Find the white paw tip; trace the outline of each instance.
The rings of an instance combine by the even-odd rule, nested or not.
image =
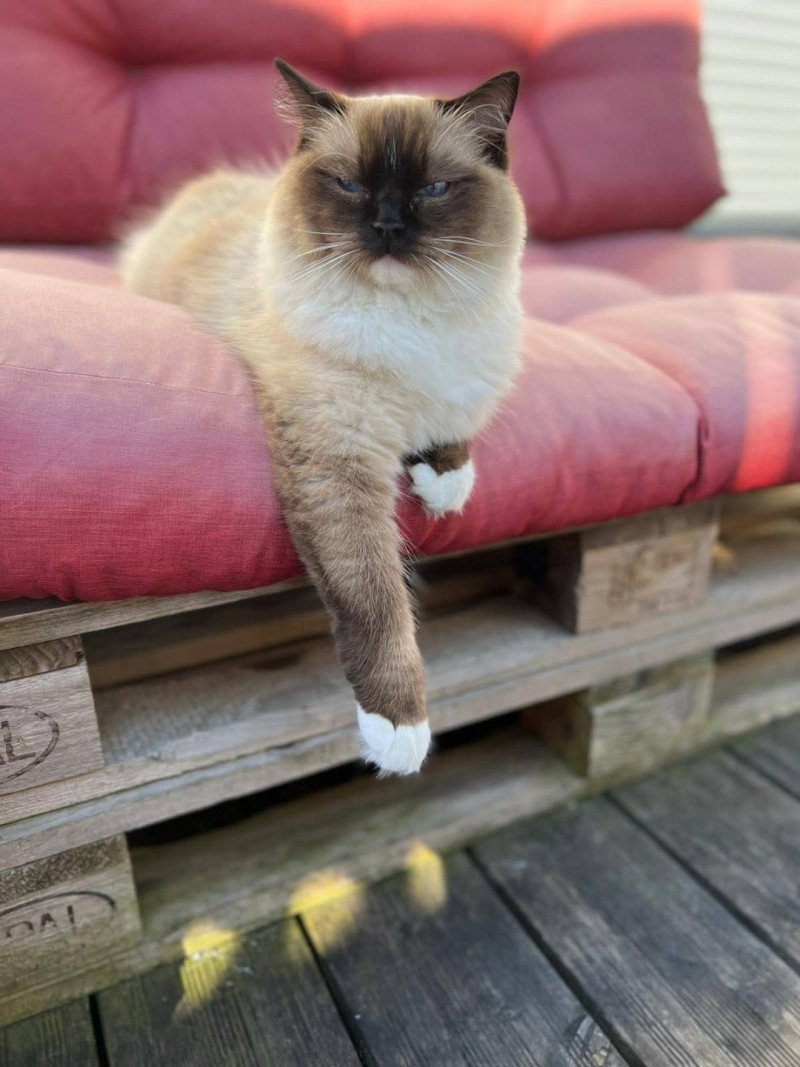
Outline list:
[[[418,463],[412,466],[409,471],[415,493],[420,497],[431,512],[440,515],[450,511],[462,511],[473,489],[475,481],[475,468],[472,460],[468,460],[462,467],[438,474],[428,463]]]
[[[366,761],[377,768],[381,777],[391,774],[408,775],[419,771],[430,747],[431,733],[428,721],[414,725],[404,725],[396,727],[383,716],[367,712],[357,704],[358,723],[362,741],[362,755]]]

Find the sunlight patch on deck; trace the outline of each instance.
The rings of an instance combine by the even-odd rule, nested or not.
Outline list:
[[[290,915],[302,914],[311,909],[320,908],[322,913],[317,918],[315,925],[317,947],[323,954],[344,944],[354,931],[365,900],[365,886],[340,869],[327,868],[310,873],[302,879],[291,894],[287,910]]]
[[[220,926],[210,920],[202,920],[190,925],[182,939],[182,946],[185,958],[180,967],[180,978],[183,995],[175,1010],[175,1018],[181,1018],[211,1001],[230,971],[241,948],[241,935],[235,931]]]
[[[448,897],[446,868],[442,856],[421,840],[412,844],[407,853],[405,863],[409,895],[417,906],[427,914],[432,914],[440,910],[445,906]]]

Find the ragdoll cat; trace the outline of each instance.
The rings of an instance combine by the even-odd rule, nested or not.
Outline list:
[[[518,291],[525,222],[520,196],[507,172],[506,131],[518,90],[518,74],[505,72],[454,101],[399,95],[353,98],[320,88],[278,60],[300,132],[296,152],[276,175],[222,170],[187,184],[149,225],[132,235],[122,253],[125,284],[144,295],[181,304],[237,351],[254,371],[281,503],[298,551],[329,612],[340,661],[356,695],[365,757],[383,773],[407,774],[419,770],[430,745],[423,669],[394,517],[398,478],[406,467],[412,488],[433,516],[464,508],[475,478],[469,445],[506,392],[518,367],[522,322]]]

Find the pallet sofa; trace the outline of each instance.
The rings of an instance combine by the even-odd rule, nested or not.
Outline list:
[[[199,2],[185,18],[163,3],[61,4],[33,0],[1,15],[2,89],[0,193],[0,398],[0,1024],[171,959],[223,952],[235,932],[400,866],[430,862],[436,849],[631,776],[797,709],[800,698],[800,499],[790,484],[800,480],[800,243],[775,239],[698,239],[681,230],[722,192],[712,141],[697,88],[697,9],[691,0],[570,4],[466,2],[442,21],[424,4]],[[278,803],[229,828],[129,850],[131,831],[346,765],[357,758],[351,695],[336,664],[322,607],[303,579],[272,488],[268,453],[243,365],[178,309],[121,292],[108,242],[117,224],[179,179],[218,161],[286,151],[288,135],[272,115],[269,61],[275,52],[340,87],[456,92],[480,75],[516,65],[526,82],[513,130],[514,167],[537,235],[526,252],[522,293],[529,316],[525,368],[512,398],[477,448],[478,489],[463,515],[434,523],[404,494],[397,515],[416,556],[432,725],[442,748],[417,780],[381,782],[359,775]],[[447,736],[498,719],[457,745]]]

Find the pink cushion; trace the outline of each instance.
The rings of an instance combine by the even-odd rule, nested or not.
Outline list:
[[[432,522],[407,494],[400,500],[399,518],[414,550],[437,553],[590,523],[719,493],[800,479],[800,243],[775,240],[699,240],[653,234],[552,246],[532,245],[525,260],[524,297],[529,313],[525,369],[500,416],[476,444],[477,488],[463,515]],[[247,375],[238,360],[180,309],[121,291],[107,254],[95,251],[0,249],[0,479],[0,599],[53,596],[91,600],[254,587],[292,577],[300,569],[273,493],[267,446]]]
[[[621,345],[680,384],[698,407],[700,444],[697,477],[685,494],[686,500],[800,480],[800,298],[733,291],[725,294],[664,299],[606,310],[579,318],[573,325],[595,338]]]
[[[714,147],[698,88],[698,0],[440,0],[294,0],[290,3],[266,0],[82,0],[6,0],[0,14],[0,132],[4,164],[0,171],[0,236],[8,240],[94,241],[114,235],[122,217],[155,200],[187,176],[225,160],[278,159],[288,150],[292,134],[273,114],[275,79],[269,62],[278,53],[334,86],[365,92],[399,88],[453,95],[503,68],[516,67],[523,74],[523,89],[512,127],[513,166],[536,234],[557,239],[618,230],[679,226],[695,217],[722,193]]]

